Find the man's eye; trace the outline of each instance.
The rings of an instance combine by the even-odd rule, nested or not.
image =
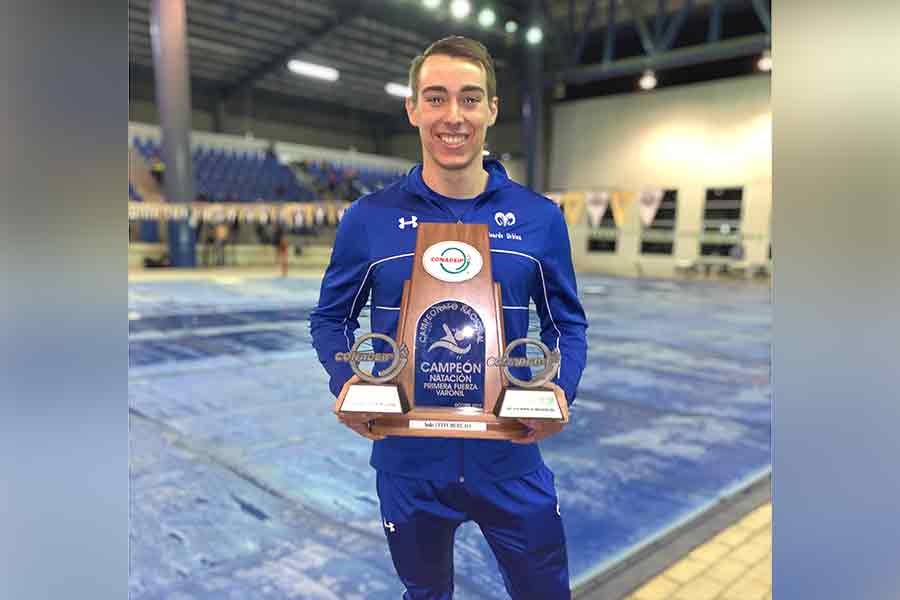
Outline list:
[[[465,97],[464,101],[468,104],[475,104],[479,102],[480,102],[480,98],[476,96],[468,96],[470,97]]]
[[[427,102],[433,105],[437,105],[442,103],[443,102],[443,98],[439,97],[431,97],[426,99],[426,103]]]

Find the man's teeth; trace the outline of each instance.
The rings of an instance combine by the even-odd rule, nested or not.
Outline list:
[[[454,145],[459,144],[465,141],[466,136],[458,135],[441,135],[440,138],[443,142],[450,145]]]

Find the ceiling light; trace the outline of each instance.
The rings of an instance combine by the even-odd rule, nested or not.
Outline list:
[[[479,12],[478,17],[478,22],[481,26],[485,28],[489,28],[495,24],[496,20],[496,15],[494,11],[490,8],[484,8]]]
[[[457,19],[461,20],[468,16],[471,10],[471,5],[469,0],[452,0],[450,4],[450,11],[452,16]]]
[[[515,33],[518,29],[518,22],[511,20],[505,23],[505,31],[510,34]]]
[[[543,34],[541,28],[536,26],[532,26],[527,30],[526,35],[526,40],[529,44],[533,45],[537,45],[541,42],[543,38]]]
[[[425,8],[431,10],[435,10],[441,5],[441,0],[423,0],[422,3]]]
[[[652,70],[645,70],[642,76],[639,81],[639,86],[644,90],[650,90],[656,87],[657,81],[655,74]]]
[[[765,50],[757,62],[757,66],[760,71],[767,72],[771,71],[772,67],[772,61],[771,54],[769,50]]]
[[[287,66],[291,72],[300,75],[330,81],[337,81],[339,77],[339,73],[337,69],[329,67],[306,62],[294,59],[289,61]]]
[[[411,90],[408,86],[398,83],[390,82],[385,85],[385,90],[388,94],[399,97],[404,98],[409,97],[413,94]]]

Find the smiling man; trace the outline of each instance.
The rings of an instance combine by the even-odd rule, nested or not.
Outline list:
[[[499,161],[483,157],[487,129],[496,122],[499,104],[493,62],[484,45],[463,37],[449,37],[434,43],[411,63],[409,78],[412,95],[405,101],[408,120],[419,132],[423,160],[396,184],[358,199],[344,214],[321,288],[319,303],[310,317],[311,333],[318,356],[330,376],[330,389],[336,397],[353,374],[350,366],[334,357],[351,349],[361,310],[369,301],[371,330],[396,338],[403,282],[410,278],[418,222],[483,223],[489,226],[493,280],[501,283],[505,342],[528,336],[530,305],[533,301],[541,326],[540,339],[563,357],[556,379],[571,406],[586,361],[586,318],[578,298],[567,229],[560,210],[550,200],[511,181]],[[570,598],[566,545],[553,474],[543,462],[536,442],[563,430],[561,424],[523,419],[530,433],[518,442],[456,438],[382,437],[368,430],[369,414],[340,417],[346,426],[374,442],[370,463],[376,470],[382,522],[395,568],[405,588],[404,600],[450,600],[453,595],[453,539],[458,525],[471,520],[478,524],[495,556],[504,585],[513,600],[561,600]],[[454,332],[445,329],[447,346],[459,340]],[[372,347],[377,353],[391,350],[379,340]],[[528,379],[528,371],[511,369],[517,377]]]
[[[430,51],[415,60],[411,68],[410,83],[412,94],[406,101],[406,109],[410,123],[418,128],[422,145],[423,163],[422,178],[431,189],[448,197],[461,198],[473,198],[484,190],[488,179],[488,173],[483,167],[482,158],[487,129],[496,121],[498,110],[495,74],[487,53],[480,44],[461,38],[450,38],[431,46]],[[445,51],[451,49],[473,55],[471,60],[465,56],[438,54],[442,47]]]

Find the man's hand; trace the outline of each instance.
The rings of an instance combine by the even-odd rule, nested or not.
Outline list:
[[[370,430],[371,422],[378,415],[371,413],[342,413],[337,415],[339,421],[346,426],[365,438],[372,440],[378,440],[385,439],[386,436],[374,433]]]
[[[346,426],[360,435],[371,440],[378,440],[385,439],[386,436],[371,432],[371,423],[378,415],[371,413],[343,413],[337,415],[339,421]]]
[[[377,417],[377,414],[369,413],[359,413],[351,412],[339,413],[335,410],[335,414],[340,422],[363,437],[372,440],[381,440],[387,436],[373,433],[370,429],[370,422]],[[361,382],[360,378],[355,373],[347,382],[351,384]]]
[[[523,438],[510,440],[514,443],[527,444],[538,442],[550,436],[560,432],[567,424],[546,419],[517,419],[528,428],[528,432]]]

